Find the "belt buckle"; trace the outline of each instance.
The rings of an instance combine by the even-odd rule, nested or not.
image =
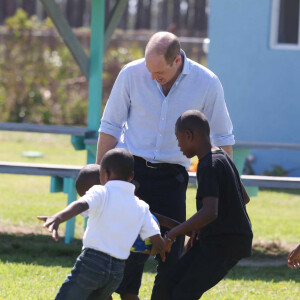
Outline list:
[[[157,169],[157,167],[155,167],[148,165],[148,161],[146,159],[145,162],[146,166],[150,168]]]

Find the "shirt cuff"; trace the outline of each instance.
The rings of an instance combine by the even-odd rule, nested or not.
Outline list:
[[[217,136],[211,137],[212,143],[216,146],[221,146],[234,145],[235,143],[234,135],[230,134],[232,135],[221,136]]]
[[[119,140],[121,136],[122,130],[122,128],[119,128],[108,123],[104,121],[101,121],[101,126],[100,124],[99,132],[102,132],[115,137],[115,138]]]

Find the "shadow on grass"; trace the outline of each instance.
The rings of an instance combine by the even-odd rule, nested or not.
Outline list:
[[[53,266],[72,267],[77,257],[80,253],[82,246],[82,240],[75,240],[66,246],[61,238],[58,243],[52,240],[51,236],[29,234],[27,235],[19,235],[0,233],[0,257],[1,261],[4,261],[29,264],[35,264],[47,266]]]
[[[80,254],[82,246],[82,241],[77,239],[70,244],[66,245],[61,237],[61,241],[57,243],[52,240],[50,236],[29,234],[27,235],[19,235],[0,233],[0,261],[5,262],[42,265],[45,266],[58,266],[70,268],[74,265],[76,258]],[[232,270],[230,271],[226,278],[235,280],[236,279],[242,279],[251,281],[256,280],[279,282],[280,281],[290,281],[300,282],[300,272],[297,270],[292,270],[285,266],[275,267],[247,267],[237,266]],[[144,272],[155,274],[156,272],[156,259],[150,258],[146,264],[144,270]]]
[[[236,280],[255,281],[259,280],[267,282],[274,282],[293,281],[299,284],[300,280],[300,272],[297,270],[292,270],[286,266],[274,267],[246,267],[236,266],[230,271],[226,277],[227,279]]]

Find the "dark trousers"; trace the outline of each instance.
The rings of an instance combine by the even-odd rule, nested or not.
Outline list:
[[[167,286],[169,294],[164,300],[195,300],[200,298],[202,294],[217,284],[221,280],[223,279],[230,269],[234,267],[241,258],[233,254],[235,252],[230,245],[208,245],[199,242],[182,257],[173,268],[169,274],[169,277]]]
[[[145,161],[135,157],[135,179],[140,185],[135,194],[149,204],[151,211],[167,216],[181,222],[185,221],[186,217],[186,192],[188,181],[188,174],[184,167],[177,165],[171,165],[163,164],[161,167],[155,168],[155,165],[147,166]],[[171,252],[166,255],[166,262],[162,263],[159,254],[157,256],[158,265],[151,300],[165,300],[167,291],[166,286],[168,269],[175,264],[183,253],[184,241],[184,236],[180,236],[173,245]],[[123,281],[117,290],[119,294],[131,293],[137,295],[141,284],[141,279],[143,271],[144,265],[149,256],[141,253],[132,253],[126,262]],[[161,227],[162,236],[168,229]]]

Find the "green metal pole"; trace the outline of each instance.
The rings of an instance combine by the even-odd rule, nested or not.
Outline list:
[[[99,129],[101,113],[102,99],[102,77],[103,65],[104,45],[105,23],[105,0],[92,0],[91,19],[91,28],[90,51],[89,79],[89,96],[88,119],[88,129],[97,131]],[[96,145],[87,145],[88,155],[87,159],[87,163],[95,163],[96,156]]]

